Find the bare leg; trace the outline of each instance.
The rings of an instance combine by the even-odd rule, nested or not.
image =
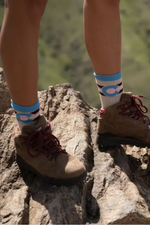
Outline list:
[[[0,53],[2,64],[6,78],[9,88],[11,97],[16,104],[23,106],[28,106],[36,104],[37,100],[37,94],[38,72],[38,58],[37,54],[39,30],[40,26],[40,21],[43,14],[46,6],[47,0],[5,0],[5,10],[3,24],[1,32],[0,41]]]
[[[121,68],[121,28],[120,23],[119,4],[119,0],[84,0],[84,27],[85,41],[89,55],[91,59],[94,69],[95,73],[100,74],[106,75],[113,74],[120,72]]]
[[[119,102],[123,91],[122,79],[121,68],[121,30],[119,8],[119,4],[120,0],[84,0],[84,27],[85,41],[89,55],[91,59],[94,69],[95,74],[95,79],[98,89],[100,96],[102,108],[107,108]]]

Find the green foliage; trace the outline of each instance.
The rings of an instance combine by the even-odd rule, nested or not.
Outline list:
[[[49,59],[47,62],[47,68],[49,63],[49,69],[44,68],[40,65],[40,75],[47,73],[45,77],[45,81],[41,83],[39,77],[39,86],[41,89],[46,88],[48,84],[51,85],[55,85],[57,81],[56,82],[53,78],[54,75],[57,79],[58,75],[65,82],[69,82],[76,89],[82,92],[87,101],[100,108],[99,98],[96,85],[93,76],[93,69],[85,47],[83,35],[83,12],[82,1],[78,0],[74,1],[63,0],[63,4],[58,0],[52,0],[48,2],[48,4],[45,13],[41,22],[40,40],[44,40],[45,45],[46,44],[47,48],[43,48],[41,44],[39,44],[39,59],[44,61],[45,55],[48,56],[49,54]]]
[[[0,6],[4,6],[4,0],[0,0]]]

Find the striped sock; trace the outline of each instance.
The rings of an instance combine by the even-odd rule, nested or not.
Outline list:
[[[15,110],[17,121],[20,129],[21,131],[24,126],[33,126],[37,124],[39,116],[40,116],[40,109],[39,111],[40,106],[39,99],[35,105],[25,107],[23,106],[18,105],[11,100],[11,104],[12,108]]]
[[[99,92],[102,105],[102,108],[107,108],[119,102],[120,100],[120,98],[123,92],[122,76],[122,72],[119,73],[111,75],[101,75],[94,73],[96,83],[98,87],[98,90]]]

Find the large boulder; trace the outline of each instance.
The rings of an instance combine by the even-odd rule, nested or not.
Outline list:
[[[10,99],[7,86],[4,79],[1,71],[0,80],[0,158],[1,162],[0,167],[0,224],[86,224],[90,223],[95,224],[150,224],[150,201],[149,154],[149,149],[141,149],[129,146],[120,146],[120,148],[99,148],[96,144],[98,109],[91,108],[82,97],[80,93],[76,91],[68,84],[57,85],[56,87],[50,87],[46,90],[38,93],[41,106],[41,113],[45,115],[47,119],[51,121],[51,125],[53,132],[59,139],[63,147],[70,153],[74,155],[83,162],[86,167],[88,175],[86,179],[83,183],[69,187],[63,186],[53,186],[45,183],[33,174],[19,169],[15,159],[15,149],[13,139],[13,134],[15,114],[10,105]]]

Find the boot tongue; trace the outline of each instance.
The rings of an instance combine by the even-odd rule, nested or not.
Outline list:
[[[126,102],[130,103],[132,100],[131,96],[132,98],[132,93],[130,92],[125,92],[127,93],[123,93],[121,96],[120,102]]]
[[[37,124],[34,126],[24,126],[22,129],[22,135],[27,136],[33,132],[35,131],[39,131],[44,130],[47,126],[47,122],[44,116],[41,115],[39,119]]]
[[[131,114],[131,112],[134,118],[134,116],[137,111],[137,107],[136,107],[134,102],[132,98],[132,93],[130,92],[125,92],[127,93],[123,93],[121,96],[120,103],[121,101],[124,105],[125,102],[125,104],[129,104],[129,108],[128,106],[127,109],[125,107],[125,111]]]

